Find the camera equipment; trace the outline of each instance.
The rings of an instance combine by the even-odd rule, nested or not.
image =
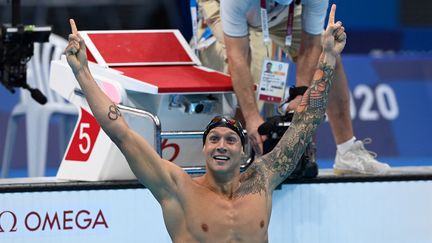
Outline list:
[[[217,104],[218,100],[214,97],[210,95],[198,94],[190,94],[186,95],[170,95],[170,107],[184,107],[184,112],[191,114],[207,114],[212,112],[215,108]]]
[[[34,99],[41,104],[45,104],[47,101],[46,97],[37,89],[31,87],[27,84],[26,79],[27,62],[30,60],[33,55],[33,46],[34,42],[47,42],[52,28],[48,26],[39,27],[31,25],[25,25],[19,24],[20,13],[19,12],[19,0],[16,0],[12,2],[12,25],[4,24],[1,25],[0,34],[0,82],[4,87],[13,93],[15,93],[15,88],[23,88],[29,90],[33,99]]]
[[[208,95],[186,95],[188,96],[184,96],[184,101],[183,103],[185,107],[185,112],[186,112],[190,114],[196,113],[197,114],[204,113],[202,114],[210,113],[212,112],[216,105],[217,100],[213,97]]]

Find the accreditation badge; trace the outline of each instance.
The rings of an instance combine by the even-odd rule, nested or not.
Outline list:
[[[262,68],[261,79],[258,91],[258,99],[265,102],[274,103],[279,103],[283,100],[286,84],[288,73],[289,64],[287,63],[272,60],[264,60],[263,66]]]

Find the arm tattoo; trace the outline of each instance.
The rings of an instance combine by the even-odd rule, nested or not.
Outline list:
[[[118,107],[114,105],[110,105],[109,107],[108,118],[111,120],[117,120],[118,118],[122,116],[120,111]]]
[[[319,124],[323,121],[328,99],[328,96],[333,78],[334,68],[325,63],[320,63],[319,66],[314,75],[312,84],[307,90],[304,95],[299,106],[297,108],[290,126],[272,152],[262,157],[263,162],[268,170],[279,174],[281,178],[285,178],[289,176],[295,168],[298,161],[301,157],[305,150],[307,145],[311,142],[312,136]]]
[[[253,194],[257,193],[261,194],[261,192],[266,192],[266,186],[265,175],[262,167],[257,166],[257,164],[253,163],[246,171],[241,174],[240,181],[241,185],[238,189],[234,194],[232,197],[237,198],[245,196],[249,194]]]

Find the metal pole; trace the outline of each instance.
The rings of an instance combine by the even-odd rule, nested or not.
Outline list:
[[[12,2],[12,27],[15,27],[21,24],[21,20],[20,5],[20,0],[11,0]]]
[[[202,138],[204,132],[202,131],[172,131],[170,132],[162,132],[161,135],[162,138],[171,139],[188,139],[193,138],[191,139],[198,138],[196,139]]]

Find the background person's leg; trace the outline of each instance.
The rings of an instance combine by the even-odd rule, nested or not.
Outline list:
[[[333,85],[329,95],[329,98],[327,110],[327,114],[329,118],[329,123],[332,130],[333,136],[336,144],[340,144],[346,142],[354,136],[353,131],[351,118],[350,113],[350,106],[349,91],[348,82],[344,71],[342,62],[340,57],[337,58],[336,64]]]
[[[347,174],[384,174],[388,172],[390,168],[388,164],[380,162],[375,159],[376,154],[365,149],[363,141],[355,140],[350,113],[350,105],[348,81],[344,71],[343,65],[340,57],[338,57],[336,64],[333,85],[330,93],[327,114],[329,117],[329,121],[333,136],[338,148],[336,152],[336,156],[334,164],[334,173],[338,175]]]

